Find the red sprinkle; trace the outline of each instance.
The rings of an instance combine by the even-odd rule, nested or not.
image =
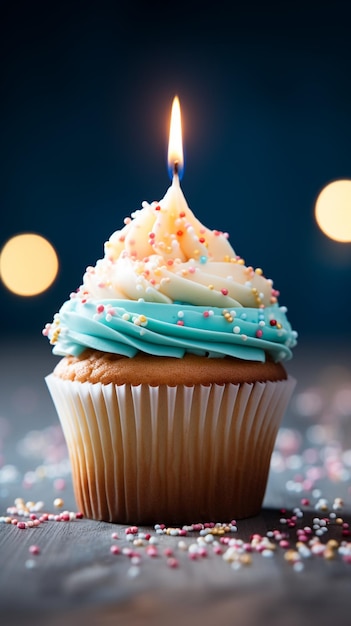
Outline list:
[[[270,324],[271,326],[275,326],[277,325],[277,321],[275,319],[271,319],[273,320],[270,320]]]
[[[26,523],[24,522],[18,522],[17,524],[17,528],[22,529],[26,529],[27,527]]]
[[[221,288],[221,293],[226,296],[227,294],[228,296],[228,289],[224,288],[222,290]]]

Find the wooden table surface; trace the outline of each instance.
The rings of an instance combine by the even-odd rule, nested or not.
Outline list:
[[[261,547],[242,558],[234,546],[208,541],[202,547],[199,530],[190,532],[184,537],[160,534],[153,528],[139,528],[140,533],[149,533],[153,539],[144,538],[135,545],[125,533],[126,527],[83,519],[43,522],[38,527],[22,529],[7,523],[0,523],[0,625],[72,625],[83,619],[85,624],[107,626],[114,624],[201,624],[205,626],[224,624],[288,626],[316,624],[351,624],[351,538],[347,524],[351,524],[351,367],[348,350],[340,345],[330,360],[330,350],[318,351],[312,345],[299,349],[288,370],[299,381],[296,392],[279,434],[263,509],[259,517],[237,521],[237,531],[224,534],[225,540],[251,542],[253,535],[260,535]],[[56,416],[43,380],[56,361],[40,340],[36,342],[25,341],[1,352],[0,411],[0,516],[5,516],[17,497],[34,502],[43,501],[43,510],[57,515],[61,510],[76,511],[66,451]],[[298,531],[306,526],[311,528],[313,541],[324,546],[322,554],[302,552],[296,564]],[[280,536],[270,537],[273,530],[286,534],[290,546],[280,545]],[[294,526],[281,521],[291,518],[296,508],[301,509]],[[194,558],[189,557],[194,545],[203,550]],[[263,550],[262,541],[273,543],[276,549]],[[56,497],[64,501],[62,509],[54,507]],[[30,547],[37,545],[41,553],[32,555]],[[158,551],[156,556],[149,555],[151,545]],[[111,546],[119,547],[119,554],[112,554]],[[134,559],[124,553],[126,549],[134,552]],[[325,519],[327,531],[320,532]],[[222,549],[222,554],[216,554],[216,546]],[[224,555],[231,549],[231,560]]]

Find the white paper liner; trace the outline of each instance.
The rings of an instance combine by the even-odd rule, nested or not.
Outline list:
[[[46,380],[63,428],[71,460],[73,481],[77,503],[88,518],[122,523],[149,524],[158,522],[173,523],[189,523],[197,521],[229,521],[233,518],[249,517],[259,512],[265,492],[271,456],[279,426],[295,385],[295,380],[290,377],[283,381],[235,385],[186,386],[106,385],[67,381],[50,374]]]

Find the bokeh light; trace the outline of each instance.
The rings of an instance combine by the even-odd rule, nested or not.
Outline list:
[[[322,189],[317,199],[315,207],[315,217],[319,227],[328,237],[339,242],[351,242],[351,180],[344,179],[332,182]]]
[[[49,241],[40,235],[31,233],[24,233],[13,237],[7,241],[0,253],[0,276],[2,281],[7,288],[14,293],[21,296],[34,296],[48,289],[55,279],[57,274],[59,265],[57,255],[55,250]]]

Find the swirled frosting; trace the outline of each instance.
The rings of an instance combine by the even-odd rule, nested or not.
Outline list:
[[[208,229],[199,222],[189,208],[175,176],[172,184],[161,202],[146,203],[125,220],[125,226],[112,234],[105,244],[105,256],[92,267],[87,268],[81,286],[60,309],[52,324],[48,324],[43,331],[54,345],[53,352],[60,355],[78,355],[87,347],[132,357],[139,351],[157,355],[181,357],[187,352],[217,357],[226,355],[246,359],[264,361],[268,353],[275,362],[289,358],[297,336],[287,320],[285,307],[280,307],[277,299],[279,294],[273,287],[272,281],[265,278],[261,269],[246,266],[230,245],[227,233]]]

